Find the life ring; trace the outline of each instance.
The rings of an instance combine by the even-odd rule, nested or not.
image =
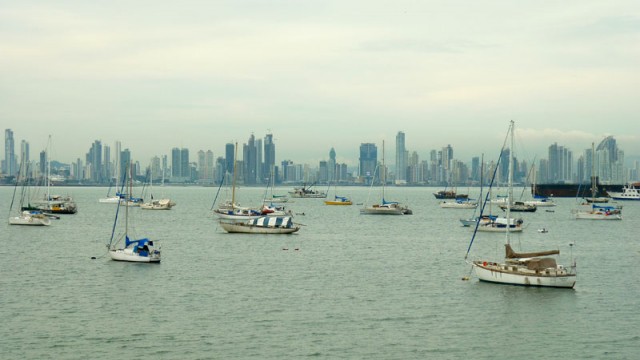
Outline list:
[[[483,262],[483,266],[487,266],[489,264],[486,262],[487,261]]]

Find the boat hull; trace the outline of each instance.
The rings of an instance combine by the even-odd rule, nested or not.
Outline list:
[[[475,209],[478,205],[478,204],[474,202],[465,203],[465,202],[461,203],[457,202],[450,202],[444,201],[440,203],[440,207],[442,208],[459,209]]]
[[[552,269],[548,273],[545,271],[536,273],[532,270],[527,271],[526,269],[520,266],[516,266],[476,261],[472,263],[474,271],[479,280],[487,282],[514,285],[540,287],[573,288],[576,282],[576,275],[569,273],[563,268]]]
[[[112,260],[119,261],[129,262],[148,263],[159,263],[161,260],[160,252],[158,250],[154,250],[150,252],[148,256],[143,256],[139,254],[134,252],[132,248],[126,248],[124,249],[115,249],[109,250],[109,254]]]
[[[505,233],[508,231],[507,230],[506,226],[495,226],[488,224],[482,224],[478,226],[477,231],[480,232],[492,232]],[[519,226],[510,227],[509,232],[513,233],[518,232],[522,232],[523,230],[522,226],[517,225]]]
[[[592,195],[591,184],[587,183],[588,184],[540,184],[532,185],[532,195],[535,195],[545,197],[587,197]],[[606,194],[609,192],[619,192],[623,190],[624,185],[612,185],[596,184],[596,190],[597,194]]]
[[[577,212],[575,213],[575,217],[576,219],[587,220],[622,220],[622,216],[619,214],[604,214],[600,213],[584,212]]]
[[[389,208],[373,207],[369,207],[360,210],[361,214],[370,215],[404,215],[403,210],[398,208]]]
[[[232,223],[220,222],[221,227],[228,233],[235,233],[258,234],[291,234],[297,232],[300,228],[299,226],[295,226],[290,228],[276,227],[266,227],[260,226],[248,225],[244,223]]]
[[[52,223],[49,218],[45,216],[35,216],[23,215],[21,216],[13,217],[9,218],[9,224],[12,225],[35,226],[48,226]]]
[[[161,200],[155,200],[148,203],[144,203],[140,205],[141,210],[142,209],[149,210],[170,210],[175,204],[175,203],[168,199],[163,199]]]
[[[350,201],[325,201],[324,203],[327,205],[352,205],[352,202]]]

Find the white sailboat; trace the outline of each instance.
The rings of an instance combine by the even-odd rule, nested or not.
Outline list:
[[[381,203],[377,204],[369,205],[365,205],[361,210],[360,208],[360,213],[366,215],[411,215],[413,211],[406,206],[394,201],[386,201],[385,194],[386,172],[385,175],[381,176],[382,182],[382,196]],[[384,142],[383,140],[382,167],[384,169],[385,164],[384,147]],[[373,176],[375,179],[375,169]],[[372,187],[374,182],[372,181]]]
[[[568,268],[556,263],[556,259],[549,256],[559,255],[559,250],[555,250],[524,253],[518,253],[513,250],[510,243],[510,227],[506,226],[505,259],[501,261],[494,261],[482,259],[471,261],[467,260],[476,232],[472,238],[465,259],[472,267],[476,275],[481,281],[505,284],[542,287],[573,288],[576,282],[576,267],[575,262]],[[510,151],[509,161],[509,187],[512,188],[513,174],[513,151]],[[513,149],[513,142],[514,122],[511,121],[509,132],[511,143],[511,149]],[[507,219],[510,215],[510,209],[506,208]]]
[[[149,175],[150,180],[149,185],[150,183],[150,201],[140,204],[140,208],[144,210],[169,210],[177,204],[169,198],[154,199],[152,191],[153,191],[153,175],[150,171]]]
[[[468,199],[457,199],[453,201],[451,200],[446,201],[448,200],[443,201],[439,204],[441,208],[464,209],[473,209],[477,208],[478,204],[479,203],[475,201],[467,198]]]
[[[114,221],[111,238],[107,246],[108,252],[112,260],[130,262],[153,263],[159,263],[161,260],[161,253],[160,246],[156,247],[153,241],[147,238],[133,239],[129,238],[129,217],[130,215],[129,206],[124,206],[125,218],[124,234],[116,239],[115,233],[118,222],[118,217],[121,207],[117,205],[116,210],[116,215]],[[129,170],[129,181],[131,184],[131,170]],[[126,173],[123,179],[123,184],[126,183]],[[124,246],[116,246],[123,241]]]
[[[50,218],[38,210],[22,210],[22,206],[24,201],[25,195],[25,191],[26,183],[24,183],[21,189],[20,205],[18,213],[16,216],[10,216],[8,222],[11,225],[40,226],[47,226],[51,224]],[[15,185],[12,199],[9,210],[10,214],[12,210],[15,198],[17,187],[20,181],[19,176],[16,180],[16,185]],[[18,174],[22,173],[20,169]],[[21,170],[23,164],[21,164]],[[24,156],[21,158],[24,159]]]
[[[39,210],[46,213],[53,214],[75,214],[77,211],[77,205],[73,199],[69,196],[55,195],[51,195],[50,189],[52,176],[51,175],[51,163],[50,159],[51,143],[51,136],[49,136],[47,149],[45,152],[46,178],[46,193],[44,199],[34,201],[35,206],[30,205],[26,207],[22,207],[22,210]]]

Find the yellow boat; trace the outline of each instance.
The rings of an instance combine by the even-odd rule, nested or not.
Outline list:
[[[334,200],[326,200],[323,202],[327,205],[352,205],[352,201],[349,199],[345,197],[337,196],[336,195]]]

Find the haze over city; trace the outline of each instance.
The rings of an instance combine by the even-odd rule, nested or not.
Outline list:
[[[405,132],[407,149],[426,159],[430,150],[452,144],[456,158],[466,161],[482,153],[497,157],[510,120],[516,120],[516,131],[529,157],[543,157],[550,145],[556,142],[578,153],[612,134],[629,159],[640,154],[640,136],[635,129],[638,112],[640,5],[637,1],[526,2],[338,1],[306,2],[272,1],[235,1],[162,3],[147,1],[98,3],[79,1],[44,2],[5,1],[0,16],[0,117],[3,129],[11,127],[17,140],[28,140],[34,152],[45,148],[49,134],[53,137],[53,158],[67,163],[84,156],[95,139],[109,146],[119,140],[142,164],[155,155],[168,154],[173,147],[212,151],[221,156],[226,142],[245,142],[252,132],[258,138],[272,132],[280,159],[312,164],[327,158],[329,150],[335,147],[339,162],[356,165],[360,143],[390,144],[386,156],[393,157],[392,146],[397,131]]]

